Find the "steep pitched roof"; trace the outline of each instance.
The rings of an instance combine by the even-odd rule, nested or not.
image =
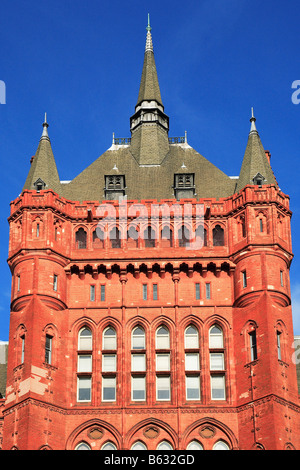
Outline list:
[[[43,132],[35,155],[33,158],[29,172],[23,188],[23,190],[28,189],[37,189],[36,183],[40,181],[42,185],[42,189],[51,189],[59,193],[61,187],[58,173],[50,141],[47,130],[48,126],[45,114],[45,120],[43,124]]]
[[[260,184],[273,184],[277,186],[276,180],[262,144],[261,140],[256,128],[255,122],[256,120],[253,114],[253,109],[252,112],[252,116],[250,120],[251,124],[251,127],[240,173],[236,190],[237,192],[248,184],[257,184],[256,180],[260,180]]]

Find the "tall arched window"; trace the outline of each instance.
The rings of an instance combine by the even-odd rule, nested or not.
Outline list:
[[[200,365],[199,342],[199,337],[197,328],[193,325],[189,325],[185,331],[185,360],[186,400],[200,400]]]
[[[213,230],[213,246],[224,246],[224,232],[223,228],[219,225],[216,225]]]
[[[146,401],[146,369],[145,338],[145,332],[143,328],[138,326],[133,329],[132,334],[132,343],[131,366],[131,397],[132,401]]]
[[[79,228],[81,229],[78,229],[75,235],[76,248],[80,249],[79,250],[87,248],[86,247],[86,243],[87,237],[86,232],[83,228]]]
[[[115,329],[110,326],[104,330],[103,335],[102,362],[102,401],[109,402],[116,401],[117,374],[117,337]]]
[[[77,369],[77,401],[84,402],[91,401],[92,381],[92,333],[90,329],[84,326],[79,332],[78,337],[78,346]]]
[[[170,376],[171,368],[170,336],[169,331],[165,326],[160,326],[156,332],[156,397],[157,401],[167,401],[171,400],[171,378]]]
[[[225,363],[224,352],[225,354],[224,345],[223,332],[220,326],[214,324],[209,331],[209,345],[210,365],[211,387],[211,400],[226,400],[225,385]]]
[[[161,247],[164,248],[168,248],[173,246],[173,233],[171,229],[167,226],[164,226],[161,232]]]

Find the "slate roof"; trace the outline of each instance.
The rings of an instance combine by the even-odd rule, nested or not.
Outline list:
[[[251,123],[251,128],[239,178],[233,180],[186,143],[170,144],[168,137],[168,118],[165,114],[162,102],[154,57],[151,34],[148,28],[142,75],[135,113],[131,118],[131,143],[127,145],[113,145],[68,184],[61,184],[59,178],[49,138],[44,126],[44,131],[23,189],[35,189],[34,184],[39,177],[46,183],[46,189],[51,188],[60,195],[68,199],[78,201],[101,201],[105,199],[104,188],[106,175],[120,174],[125,176],[127,198],[131,200],[154,199],[174,199],[174,174],[187,172],[195,174],[196,198],[217,198],[230,196],[241,189],[247,184],[253,184],[253,178],[260,172],[265,179],[264,184],[277,184],[265,153],[259,136],[255,126],[255,119],[252,114]]]

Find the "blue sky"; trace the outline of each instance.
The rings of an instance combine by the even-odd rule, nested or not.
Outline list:
[[[138,94],[143,61],[148,11],[150,15],[155,56],[163,102],[170,119],[170,136],[182,136],[186,130],[190,145],[230,176],[239,175],[250,127],[250,110],[253,105],[262,144],[272,153],[271,164],[281,189],[291,197],[293,252],[295,256],[291,269],[291,283],[295,334],[300,335],[300,243],[298,235],[300,228],[300,187],[299,182],[300,106],[292,103],[292,82],[300,80],[299,57],[299,2],[295,0],[284,2],[277,0],[199,0],[195,1],[161,0],[144,1],[98,0],[33,0],[26,2],[19,0],[1,0],[0,31],[0,80],[6,84],[6,104],[0,104],[0,153],[2,165],[2,185],[0,263],[2,278],[0,300],[0,340],[8,340],[11,278],[7,263],[9,203],[20,194],[28,172],[30,157],[35,154],[42,131],[44,112],[48,115],[49,133],[61,180],[72,179],[111,146],[113,131],[117,137],[130,137],[129,118],[133,113]]]

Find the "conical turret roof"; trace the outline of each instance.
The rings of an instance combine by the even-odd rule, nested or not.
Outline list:
[[[242,165],[236,190],[237,192],[249,184],[252,185],[256,184],[263,185],[267,184],[268,185],[273,184],[277,186],[276,180],[262,144],[260,137],[255,124],[256,120],[252,109],[251,126],[246,149],[244,156]]]
[[[50,139],[48,135],[48,127],[47,118],[45,113],[45,120],[43,124],[43,132],[35,155],[32,160],[31,167],[24,185],[23,190],[28,189],[51,189],[57,192],[59,192],[61,186],[57,169],[51,145]]]

